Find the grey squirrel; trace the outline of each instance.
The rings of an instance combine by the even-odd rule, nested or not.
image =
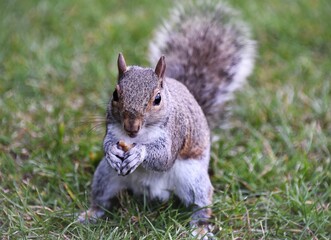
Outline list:
[[[208,173],[211,140],[210,131],[220,123],[226,104],[232,97],[234,91],[243,85],[253,68],[255,55],[255,42],[251,39],[247,26],[239,20],[233,10],[217,1],[200,1],[196,0],[180,4],[170,11],[171,15],[155,33],[155,37],[150,46],[150,58],[152,63],[157,62],[155,69],[136,66],[127,66],[122,53],[118,57],[118,82],[107,108],[106,123],[106,132],[103,143],[104,157],[97,168],[93,178],[90,209],[79,216],[79,221],[83,222],[101,217],[110,206],[110,202],[121,190],[130,189],[136,194],[144,194],[151,199],[167,200],[173,192],[184,204],[195,208],[191,218],[192,227],[202,226],[197,233],[202,236],[207,230],[206,225],[211,215],[210,206],[212,202],[213,189]]]

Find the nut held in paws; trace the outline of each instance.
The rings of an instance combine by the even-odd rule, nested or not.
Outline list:
[[[118,143],[118,146],[125,152],[129,151],[133,146],[133,144],[128,144],[126,143],[122,140],[121,139]]]

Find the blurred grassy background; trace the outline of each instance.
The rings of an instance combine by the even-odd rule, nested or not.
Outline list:
[[[154,29],[168,13],[169,1],[96,1],[80,0],[62,1],[13,0],[0,2],[0,202],[0,233],[3,239],[27,239],[32,238],[55,239],[181,239],[188,238],[186,226],[190,214],[180,206],[173,207],[172,203],[156,205],[142,203],[124,194],[120,195],[120,207],[112,213],[110,219],[91,226],[76,224],[74,214],[87,208],[91,180],[95,167],[102,156],[101,145],[104,132],[103,119],[106,105],[116,78],[116,60],[118,52],[124,52],[128,64],[147,65],[147,46]],[[327,0],[295,0],[291,1],[231,0],[230,4],[242,12],[243,17],[252,27],[253,34],[258,43],[259,52],[255,71],[247,88],[238,95],[231,121],[234,127],[223,132],[219,142],[214,143],[211,168],[213,172],[212,181],[215,187],[213,210],[216,236],[223,239],[331,239],[331,213],[330,209],[331,179],[330,153],[331,149],[331,27],[331,3]]]

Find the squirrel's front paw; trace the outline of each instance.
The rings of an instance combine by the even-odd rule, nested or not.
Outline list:
[[[138,144],[136,145],[124,154],[124,160],[122,163],[121,171],[121,175],[125,176],[133,172],[144,160],[146,156],[146,147],[143,145]]]
[[[117,144],[113,145],[108,149],[110,150],[106,152],[106,156],[105,156],[108,163],[118,174],[121,174],[121,169],[122,161],[124,157],[124,153],[125,153],[122,149],[118,148]]]

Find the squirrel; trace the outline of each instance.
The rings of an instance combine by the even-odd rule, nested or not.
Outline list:
[[[79,216],[79,221],[84,222],[101,217],[110,206],[111,201],[121,190],[130,189],[135,194],[143,194],[149,198],[167,201],[173,192],[186,206],[193,206],[194,210],[189,224],[194,228],[202,226],[196,233],[200,236],[209,231],[207,227],[211,214],[213,188],[208,173],[211,143],[211,130],[218,126],[224,114],[226,103],[233,97],[233,92],[241,87],[252,71],[255,57],[255,42],[251,39],[249,29],[246,24],[238,20],[237,14],[229,7],[217,1],[201,1],[197,0],[180,4],[170,11],[171,15],[156,31],[154,39],[150,45],[150,57],[152,64],[157,62],[155,69],[136,66],[128,66],[121,52],[117,59],[118,81],[107,108],[106,121],[106,131],[103,143],[104,155],[93,176],[90,209]]]

